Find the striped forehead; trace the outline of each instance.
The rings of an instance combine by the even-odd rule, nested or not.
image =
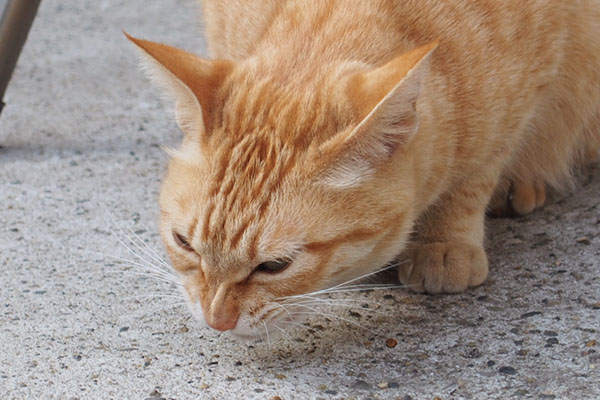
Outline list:
[[[244,80],[238,81],[238,86],[224,103],[223,111],[212,140],[212,175],[209,184],[208,197],[198,221],[198,230],[201,241],[225,253],[235,250],[246,251],[248,258],[254,258],[259,251],[260,239],[266,225],[265,217],[272,206],[272,201],[296,166],[301,166],[309,145],[316,140],[320,141],[334,132],[335,128],[326,99],[326,93],[316,90],[303,92],[289,86],[279,85],[268,79]]]
[[[254,65],[233,75],[227,86],[227,95],[223,102],[223,108],[219,117],[220,131],[239,142],[243,138],[249,135],[256,137],[274,135],[292,147],[299,149],[305,148],[316,138],[322,139],[334,124],[336,115],[334,111],[338,106],[339,101],[332,101],[336,86],[326,74],[318,73],[319,77],[311,76],[311,79],[304,79],[292,69],[284,73],[277,64],[269,67]]]
[[[247,252],[249,258],[254,258],[258,251],[259,240],[264,226],[264,218],[276,193],[295,164],[298,155],[302,153],[303,148],[287,141],[279,136],[276,130],[277,120],[277,110],[281,114],[285,114],[284,110],[267,109],[266,104],[259,108],[257,104],[248,104],[244,111],[234,112],[226,109],[221,132],[225,138],[215,153],[208,200],[205,206],[204,215],[200,217],[202,224],[202,241],[222,251],[231,251],[237,249]],[[295,108],[291,102],[286,107]],[[257,116],[252,119],[247,112]]]
[[[263,219],[272,202],[274,195],[279,189],[294,163],[294,154],[277,149],[273,144],[267,144],[254,141],[245,141],[233,147],[231,152],[221,155],[222,162],[214,176],[210,193],[203,216],[202,241],[229,251],[236,249],[242,242],[251,259],[255,257]]]

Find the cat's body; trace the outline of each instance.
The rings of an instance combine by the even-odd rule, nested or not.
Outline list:
[[[443,147],[461,146],[461,154],[445,154],[462,164],[446,173],[470,174],[469,168],[478,168],[501,152],[510,159],[507,172],[512,179],[527,182],[545,181],[559,186],[566,182],[581,144],[597,140],[600,127],[598,83],[600,79],[600,41],[595,39],[600,30],[600,5],[595,1],[573,2],[537,0],[524,3],[516,1],[344,1],[290,2],[275,0],[259,1],[210,1],[204,1],[208,47],[215,58],[240,60],[261,55],[277,67],[271,72],[293,80],[312,75],[330,60],[353,60],[379,66],[396,55],[439,38],[443,44],[431,57],[438,73],[432,79],[434,96],[423,95],[423,100],[444,111],[433,114],[433,119],[448,118],[440,124],[444,141],[457,141]],[[576,125],[589,123],[587,129]],[[445,183],[454,184],[443,175]]]
[[[597,151],[600,144],[600,2],[592,0],[571,1],[424,1],[204,0],[208,44],[214,58],[231,61],[208,62],[161,45],[134,40],[157,65],[157,79],[171,89],[179,101],[178,118],[187,135],[182,149],[175,153],[162,191],[163,236],[176,269],[180,271],[191,302],[212,327],[248,336],[264,321],[275,324],[292,317],[282,310],[282,298],[318,290],[384,266],[401,254],[400,280],[419,292],[456,292],[481,283],[487,275],[487,261],[483,247],[484,212],[499,182],[513,182],[512,206],[519,212],[530,212],[544,201],[544,182],[557,186],[569,182],[572,168]],[[289,266],[280,263],[281,271],[267,273],[263,263],[283,259],[293,260]]]

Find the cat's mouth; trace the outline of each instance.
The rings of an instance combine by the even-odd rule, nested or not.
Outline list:
[[[285,315],[280,318],[260,320],[255,320],[251,321],[243,317],[238,320],[238,322],[234,328],[227,331],[230,334],[239,340],[251,342],[262,341],[269,342],[283,331],[286,325],[297,322],[298,320],[290,315]]]

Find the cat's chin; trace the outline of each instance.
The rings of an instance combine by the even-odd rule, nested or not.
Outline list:
[[[242,316],[239,319],[235,327],[227,332],[232,336],[239,340],[246,342],[257,342],[267,338],[265,331],[260,325],[256,326],[246,317]]]
[[[249,327],[246,320],[243,318],[238,321],[238,323],[235,328],[224,332],[243,342],[258,342],[265,338],[265,334]],[[201,326],[217,332],[207,324],[200,306],[198,303],[194,303],[188,302],[189,309],[193,317],[199,324]]]
[[[236,330],[231,330],[227,332],[236,339],[242,341],[242,342],[253,343],[262,341],[263,337],[262,339],[258,334],[253,333],[239,332],[234,331]]]
[[[241,341],[248,342],[271,342],[271,340],[279,338],[281,334],[285,334],[281,326],[288,324],[292,322],[298,324],[304,318],[292,318],[290,315],[281,320],[272,320],[263,322],[263,323],[252,321],[246,317],[241,317],[236,325],[234,329],[227,331],[230,335]]]

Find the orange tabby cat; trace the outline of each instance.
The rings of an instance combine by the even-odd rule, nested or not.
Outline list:
[[[304,309],[292,297],[332,286],[383,267],[400,256],[399,278],[413,290],[432,293],[459,292],[482,283],[488,274],[488,263],[483,246],[485,210],[499,181],[512,186],[511,207],[519,213],[528,213],[545,202],[545,184],[568,184],[572,167],[599,148],[600,134],[600,3],[595,0],[447,0],[207,0],[203,1],[211,61],[165,45],[130,38],[142,51],[152,77],[176,97],[176,118],[185,135],[181,148],[173,151],[161,194],[162,236],[174,266],[179,273],[193,313],[214,328],[245,337],[256,336],[269,327],[293,322]]]

